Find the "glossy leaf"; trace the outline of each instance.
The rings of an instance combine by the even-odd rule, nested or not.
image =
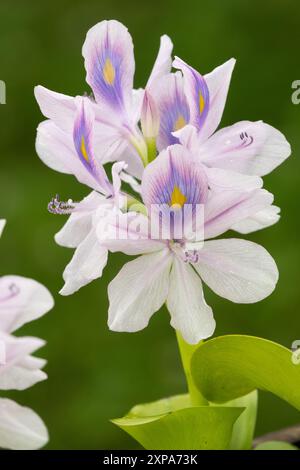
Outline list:
[[[191,371],[196,385],[205,398],[213,402],[224,402],[244,395],[257,388],[271,392],[300,410],[300,365],[293,364],[291,351],[280,345],[264,339],[248,336],[233,335],[215,338],[200,345],[193,355],[191,362]]]
[[[180,395],[157,401],[152,403],[135,406],[125,417],[111,421],[128,433],[146,449],[165,450],[171,449],[176,450],[183,450],[226,449],[229,447],[232,430],[234,424],[243,411],[244,407],[232,407],[208,406],[190,407],[190,399],[188,395]]]
[[[231,407],[235,406],[240,407],[245,407],[245,409],[234,424],[229,448],[232,450],[246,450],[252,448],[252,443],[255,429],[257,412],[257,405],[258,397],[257,390],[256,390],[246,395],[235,399],[222,404],[221,406],[227,406]]]
[[[254,450],[299,450],[297,447],[289,443],[281,441],[267,441],[258,445]]]

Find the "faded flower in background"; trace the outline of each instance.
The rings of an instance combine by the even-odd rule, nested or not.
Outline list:
[[[31,355],[46,343],[42,339],[31,337],[16,337],[11,334],[26,323],[40,317],[52,309],[54,304],[52,296],[46,288],[35,280],[13,275],[0,276],[0,341],[3,347],[3,360],[0,366],[0,390],[23,390],[47,378],[46,372],[41,371],[47,361]],[[11,449],[36,449],[45,445],[48,440],[48,432],[41,418],[32,410],[18,404],[10,399],[0,398],[0,447]],[[0,235],[6,222],[0,219]]]

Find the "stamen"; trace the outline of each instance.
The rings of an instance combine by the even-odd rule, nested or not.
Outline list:
[[[197,250],[189,250],[184,252],[184,262],[187,263],[198,263],[199,259],[199,254]]]
[[[76,209],[77,202],[73,202],[72,198],[67,201],[60,201],[58,193],[50,202],[47,207],[49,212],[56,215],[68,215],[75,211]]]

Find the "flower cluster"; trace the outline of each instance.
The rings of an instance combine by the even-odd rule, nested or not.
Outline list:
[[[42,339],[31,337],[16,337],[11,334],[26,323],[42,316],[53,307],[53,300],[51,295],[45,287],[34,280],[13,275],[0,276],[0,390],[24,390],[40,381],[45,380],[48,376],[41,370],[47,361],[31,355],[45,344]],[[36,449],[45,445],[48,440],[48,432],[41,418],[32,410],[6,398],[0,398],[0,448],[11,449]],[[6,222],[2,219],[0,223],[0,236]]]
[[[93,95],[72,97],[51,91],[41,86],[36,87],[35,95],[42,112],[47,119],[38,126],[36,148],[42,161],[56,171],[75,175],[78,181],[93,190],[82,202],[61,202],[56,196],[49,205],[49,211],[60,214],[70,214],[69,219],[55,238],[58,244],[76,249],[74,255],[63,274],[65,284],[60,293],[67,296],[102,275],[110,252],[120,251],[138,257],[124,266],[108,288],[109,302],[108,325],[114,331],[137,331],[145,327],[153,315],[165,302],[171,315],[171,324],[191,344],[212,335],[215,327],[212,309],[205,303],[202,281],[220,296],[237,303],[252,303],[267,297],[275,287],[278,277],[277,265],[266,250],[257,244],[239,238],[213,239],[230,230],[245,234],[270,226],[279,220],[279,208],[273,205],[273,195],[263,188],[262,177],[283,162],[290,154],[290,147],[284,136],[277,130],[261,121],[243,121],[218,131],[225,104],[235,60],[231,59],[208,74],[203,76],[181,59],[172,60],[172,41],[166,36],[162,36],[159,51],[145,88],[136,90],[133,86],[135,64],[132,39],[126,28],[117,21],[102,21],[89,30],[82,49],[88,81]],[[112,162],[111,179],[103,165]],[[201,218],[195,216],[200,206]]]

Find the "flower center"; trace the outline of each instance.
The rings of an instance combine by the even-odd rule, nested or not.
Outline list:
[[[179,187],[175,185],[173,190],[169,204],[172,208],[182,208],[185,203],[187,200],[186,196],[182,193]]]
[[[186,125],[186,121],[182,114],[180,114],[174,124],[174,129],[172,130],[176,131],[180,130],[182,128]]]
[[[113,85],[115,78],[115,69],[110,59],[108,58],[107,58],[104,65],[103,70],[103,75],[105,82],[109,85]]]

